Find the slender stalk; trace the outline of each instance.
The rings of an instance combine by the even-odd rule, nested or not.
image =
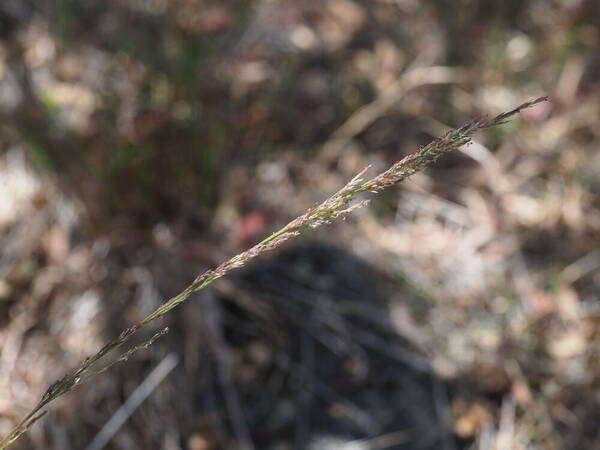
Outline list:
[[[368,200],[353,204],[349,202],[357,195],[364,192],[377,193],[396,184],[433,163],[441,156],[469,143],[473,134],[479,130],[505,123],[508,118],[533,105],[548,100],[548,97],[541,97],[525,103],[512,110],[501,114],[491,119],[481,118],[471,121],[459,128],[452,130],[394,164],[389,169],[364,182],[362,177],[370,167],[367,167],[336,193],[292,221],[257,244],[216,267],[200,275],[180,293],[165,302],[139,322],[126,329],[114,340],[108,343],[95,354],[87,358],[72,372],[51,385],[31,412],[0,441],[0,450],[5,449],[27,431],[45,412],[39,413],[45,406],[57,398],[71,391],[94,376],[102,373],[116,363],[127,360],[134,352],[146,348],[166,332],[166,329],[155,334],[149,341],[133,347],[99,370],[92,370],[91,366],[102,359],[114,350],[124,345],[143,327],[164,315],[188,299],[190,295],[263,253],[276,248],[287,240],[300,234],[305,231],[344,217],[353,211],[366,205]]]

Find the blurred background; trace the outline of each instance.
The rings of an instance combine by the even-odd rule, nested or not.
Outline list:
[[[240,252],[336,190],[368,163],[373,174],[449,129],[482,114],[496,114],[543,94],[552,98],[505,125],[479,134],[473,145],[445,157],[433,167],[373,199],[372,204],[345,221],[311,232],[212,285],[162,320],[172,331],[149,348],[52,405],[49,412],[14,449],[353,449],[600,449],[600,302],[600,126],[600,3],[595,0],[327,0],[302,2],[291,0],[2,0],[0,8],[0,435],[31,409],[49,384],[184,287],[199,273]],[[143,382],[149,396],[122,427],[109,425],[104,439],[93,439]],[[159,378],[150,375],[156,367],[168,367]]]

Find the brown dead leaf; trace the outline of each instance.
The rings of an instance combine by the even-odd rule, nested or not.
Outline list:
[[[188,440],[187,445],[188,450],[211,450],[216,448],[215,439],[207,433],[199,433],[201,432],[193,434]]]
[[[475,365],[471,371],[470,376],[484,392],[492,394],[507,392],[510,388],[511,384],[511,379],[505,368],[499,365],[488,362],[480,362],[475,364]]]
[[[586,351],[588,344],[587,334],[584,326],[574,326],[555,336],[550,338],[547,349],[551,356],[557,359],[565,359],[580,355]]]
[[[524,378],[519,378],[513,381],[512,388],[512,394],[516,401],[519,407],[526,408],[530,403],[532,398],[532,394],[528,384]]]
[[[482,426],[492,421],[492,416],[488,409],[488,407],[479,402],[468,404],[463,399],[458,399],[452,403],[452,407],[453,415],[455,419],[454,424],[454,430],[455,434],[462,438],[468,439],[474,437],[478,432]]]

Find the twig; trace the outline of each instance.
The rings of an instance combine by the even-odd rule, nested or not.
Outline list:
[[[126,401],[114,414],[109,421],[105,424],[92,441],[86,448],[86,450],[102,450],[128,419],[178,364],[178,356],[174,353],[169,353],[153,370],[147,377],[133,392]]]
[[[498,433],[496,437],[496,448],[499,450],[509,450],[514,448],[513,444],[515,423],[516,403],[514,399],[510,396],[503,398],[500,416],[500,421]]]
[[[464,74],[461,70],[444,66],[428,66],[426,67],[417,67],[410,69],[404,73],[395,81],[381,92],[374,101],[361,107],[355,112],[332,134],[331,138],[325,145],[322,157],[329,160],[337,158],[342,150],[350,143],[353,138],[359,134],[401,100],[410,91],[418,87],[429,84],[445,84],[459,81],[464,78]]]
[[[310,432],[311,418],[311,411],[313,404],[314,391],[305,385],[309,382],[309,379],[305,379],[300,389],[298,402],[303,406],[296,415],[296,422],[294,440],[295,443],[293,448],[298,450],[306,448]],[[300,336],[301,340],[301,351],[302,365],[304,372],[313,374],[315,369],[315,346],[314,340],[306,331],[302,331]]]
[[[451,425],[452,419],[449,415],[450,408],[449,405],[447,388],[443,381],[435,377],[432,380],[432,393],[434,401],[435,413],[437,419],[440,438],[440,446],[442,450],[457,450],[451,433],[452,427]]]

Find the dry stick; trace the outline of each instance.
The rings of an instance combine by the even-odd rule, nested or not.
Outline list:
[[[443,66],[425,66],[411,68],[406,71],[396,80],[381,92],[374,101],[358,108],[342,125],[335,130],[330,139],[325,145],[320,158],[328,161],[338,157],[345,147],[351,143],[352,139],[363,131],[396,104],[411,91],[421,86],[431,84],[445,84],[459,82],[464,79],[464,70]]]
[[[350,204],[351,200],[358,194],[365,192],[377,193],[396,184],[433,163],[441,156],[471,142],[471,136],[478,130],[492,127],[504,123],[507,119],[523,110],[549,99],[545,96],[523,104],[512,110],[501,114],[491,119],[485,118],[476,119],[457,129],[452,130],[394,164],[389,169],[366,181],[361,178],[370,167],[364,169],[339,191],[318,205],[312,208],[251,248],[199,276],[179,294],[168,300],[138,323],[124,330],[118,338],[108,343],[92,356],[85,359],[78,368],[50,386],[35,407],[0,443],[0,450],[5,449],[22,435],[45,413],[39,413],[48,403],[71,391],[96,374],[104,371],[115,362],[97,371],[92,371],[91,366],[113,351],[126,343],[143,327],[162,316],[183,302],[192,294],[262,253],[276,248],[289,239],[310,228],[314,228],[337,219],[343,219],[351,212],[366,205],[368,201]],[[120,356],[117,361],[125,360],[131,353],[147,346],[143,344]],[[164,334],[160,331],[151,341]]]
[[[133,392],[126,401],[113,415],[109,421],[105,424],[92,441],[86,448],[86,450],[102,450],[109,442],[115,434],[135,411],[161,383],[178,364],[178,356],[174,353],[169,353],[152,371],[147,377]]]

